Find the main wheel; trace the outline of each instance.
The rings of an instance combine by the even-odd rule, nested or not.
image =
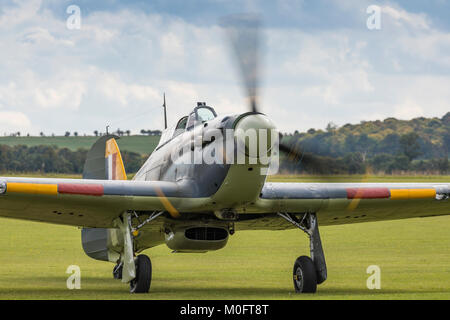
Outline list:
[[[152,268],[151,261],[149,257],[145,255],[140,255],[135,259],[136,271],[136,278],[130,282],[130,293],[148,293],[150,289],[152,273]]]
[[[317,288],[317,277],[315,267],[312,259],[306,256],[300,256],[295,262],[293,270],[293,278],[294,286],[296,293],[315,293]]]

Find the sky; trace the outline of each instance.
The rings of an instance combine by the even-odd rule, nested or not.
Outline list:
[[[87,0],[0,0],[0,135],[18,132],[35,135],[40,133],[62,135],[66,131],[90,134],[95,130],[104,132],[107,125],[136,133],[143,129],[163,129],[162,96],[166,92],[170,124],[189,113],[198,101],[205,101],[220,114],[246,112],[247,107],[240,80],[219,21],[226,15],[249,12],[259,14],[264,26],[261,88],[260,97],[262,111],[272,118],[281,132],[305,131],[310,128],[325,128],[330,121],[337,125],[393,117],[404,119],[419,117],[441,117],[450,110],[450,0],[419,0],[391,1],[369,0],[279,0],[269,1],[247,0],[155,0],[151,1]],[[366,26],[370,15],[366,10],[373,5],[380,7],[380,29],[371,30]],[[66,12],[72,4],[80,9],[80,29],[68,28],[67,23],[74,11]]]

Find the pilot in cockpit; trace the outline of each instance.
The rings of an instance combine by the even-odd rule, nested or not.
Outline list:
[[[203,102],[199,102],[196,107],[190,115],[182,118],[178,123],[175,130],[173,137],[175,137],[183,133],[187,130],[191,130],[198,125],[202,124],[208,121],[215,119],[217,115],[214,109],[208,106]]]

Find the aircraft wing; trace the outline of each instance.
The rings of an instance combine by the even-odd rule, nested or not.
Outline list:
[[[189,201],[189,204],[182,202],[189,194],[189,188],[170,182],[146,182],[115,180],[56,179],[18,178],[0,177],[0,216],[17,219],[21,219],[92,228],[110,228],[114,227],[113,221],[128,210],[152,212],[153,211],[167,211],[173,216],[178,215],[178,209],[188,210],[196,201]],[[197,202],[201,202],[200,198]]]
[[[240,229],[285,229],[293,227],[288,222],[272,214],[277,212],[299,214],[310,212],[317,214],[320,225],[332,225],[422,217],[450,215],[450,184],[434,183],[427,184],[415,183],[317,183],[266,183],[261,193],[260,198],[253,210],[249,210],[245,213],[268,213],[266,217],[261,219],[244,221],[240,224]]]
[[[179,212],[194,212],[208,207],[208,199],[195,198],[189,186],[172,182],[150,181],[145,182],[118,180],[56,179],[18,178],[0,177],[0,216],[12,218],[94,228],[109,228],[114,227],[113,221],[126,211],[166,211],[176,218]],[[450,215],[450,184],[344,184],[336,183],[324,184],[302,183],[266,183],[257,202],[253,206],[246,208],[245,213],[267,215],[263,218],[254,220],[250,219],[238,223],[240,229],[285,229],[291,226],[280,218],[273,215],[279,212],[299,214],[309,212],[316,212],[321,225],[331,225],[445,215]]]

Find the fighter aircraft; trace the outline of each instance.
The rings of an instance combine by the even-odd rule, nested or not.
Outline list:
[[[217,115],[215,109],[199,102],[192,112],[164,131],[158,146],[132,180],[128,180],[115,136],[107,135],[100,138],[88,153],[82,179],[57,179],[0,177],[0,216],[19,219],[82,227],[81,236],[83,248],[87,255],[95,259],[115,263],[113,277],[129,284],[131,293],[148,293],[151,285],[152,269],[150,258],[140,253],[146,249],[165,244],[175,252],[194,253],[218,250],[224,247],[232,234],[247,230],[284,230],[298,227],[310,238],[310,256],[301,256],[295,261],[292,275],[296,293],[314,293],[327,278],[327,269],[318,226],[335,225],[445,215],[450,215],[450,184],[359,183],[270,183],[266,181],[278,152],[286,152],[293,160],[314,163],[314,158],[303,153],[297,148],[280,142],[270,134],[256,136],[257,153],[251,153],[252,147],[245,133],[252,130],[273,132],[276,127],[268,116],[260,112],[257,96],[258,82],[258,20],[250,17],[233,17],[223,24],[228,33],[244,82],[250,110],[239,114]],[[196,151],[220,160],[210,163],[191,161]],[[232,161],[240,156],[245,162]]]

